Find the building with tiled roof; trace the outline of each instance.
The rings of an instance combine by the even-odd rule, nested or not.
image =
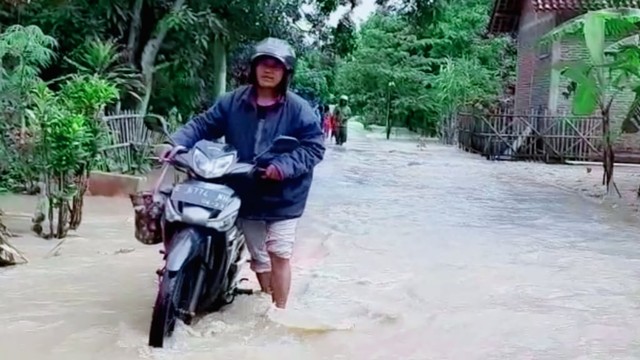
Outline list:
[[[516,91],[514,105],[516,112],[538,109],[546,109],[552,113],[571,112],[571,99],[565,96],[569,80],[560,76],[559,70],[554,70],[553,65],[561,62],[588,58],[588,52],[584,45],[584,39],[567,38],[542,46],[539,41],[542,36],[557,26],[590,10],[597,10],[615,6],[624,7],[640,8],[640,0],[495,0],[488,28],[489,33],[497,34],[506,33],[511,34],[517,41],[518,53]],[[619,97],[612,107],[613,122],[621,121],[635,95],[629,92]],[[640,150],[640,135],[631,134],[620,141],[617,147],[622,151],[631,151],[636,152]]]

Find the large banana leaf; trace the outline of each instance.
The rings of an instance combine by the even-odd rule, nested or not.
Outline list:
[[[604,54],[605,42],[605,18],[592,12],[590,12],[585,15],[584,26],[584,34],[585,42],[594,65],[603,65],[605,60]]]
[[[576,88],[572,103],[573,112],[577,115],[592,115],[599,103],[602,92],[594,75],[594,66],[588,63],[576,61],[578,62],[560,63],[554,67],[561,68],[561,74],[565,76],[576,83]]]

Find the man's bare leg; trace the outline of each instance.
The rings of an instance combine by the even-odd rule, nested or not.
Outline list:
[[[275,305],[278,308],[284,309],[286,306],[291,284],[291,268],[289,259],[281,258],[274,254],[270,253],[272,270],[271,275],[271,280],[272,298]]]
[[[257,278],[261,288],[261,291],[265,293],[272,294],[271,281],[271,272],[264,272],[262,273],[256,273]]]

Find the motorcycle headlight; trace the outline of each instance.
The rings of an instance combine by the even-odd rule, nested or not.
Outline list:
[[[232,164],[235,156],[231,154],[218,158],[210,159],[202,152],[196,149],[193,154],[194,172],[203,178],[209,179],[219,177],[225,174],[228,169]]]

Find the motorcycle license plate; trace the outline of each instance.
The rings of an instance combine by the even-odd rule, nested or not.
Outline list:
[[[175,186],[172,192],[171,197],[172,200],[205,207],[210,209],[221,210],[226,206],[230,199],[230,196],[224,192],[217,190],[191,185],[180,184]]]

